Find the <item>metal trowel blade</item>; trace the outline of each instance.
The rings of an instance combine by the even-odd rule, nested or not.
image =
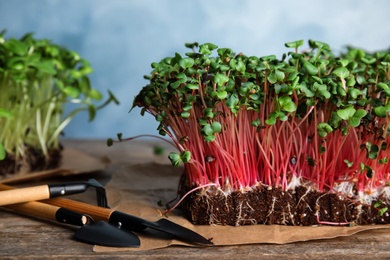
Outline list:
[[[140,247],[140,241],[138,236],[128,230],[120,229],[112,224],[108,223],[104,221],[99,221],[80,227],[74,236],[74,239],[86,243],[96,245],[115,247]]]

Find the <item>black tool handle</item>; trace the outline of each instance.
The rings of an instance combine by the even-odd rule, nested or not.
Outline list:
[[[51,198],[62,196],[75,194],[85,192],[88,187],[87,183],[69,183],[67,184],[50,184],[48,185],[49,189],[50,197]]]
[[[59,208],[56,212],[55,217],[57,222],[62,223],[74,225],[79,226],[83,226],[90,222],[90,218],[87,216],[83,214],[75,212],[71,210],[64,208]]]
[[[159,228],[158,224],[146,220],[138,217],[121,212],[117,211],[113,211],[110,216],[109,221],[111,223],[125,228],[129,230],[136,231],[141,231],[148,227],[151,228]]]

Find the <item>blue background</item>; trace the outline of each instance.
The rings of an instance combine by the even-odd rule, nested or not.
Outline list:
[[[141,134],[157,134],[157,124],[151,116],[147,114],[142,118],[139,114],[140,110],[136,109],[128,113],[134,97],[146,83],[142,76],[151,72],[150,64],[176,52],[183,54],[189,50],[184,47],[185,42],[212,42],[221,47],[228,47],[237,52],[259,56],[274,54],[280,57],[287,50],[283,43],[300,39],[313,39],[329,43],[335,52],[339,52],[348,44],[370,51],[388,48],[390,44],[390,0],[325,0],[321,1],[305,0],[290,1],[286,0],[263,1],[249,0],[228,1],[224,0],[109,0],[23,0],[0,0],[0,30],[7,29],[6,37],[19,37],[28,32],[34,32],[37,38],[47,38],[56,43],[78,52],[82,57],[90,61],[94,70],[91,76],[92,85],[106,94],[106,89],[111,89],[122,103],[118,106],[112,105],[98,112],[96,119],[91,123],[87,122],[87,113],[79,114],[65,130],[66,137],[79,138],[100,138],[115,137],[116,133],[122,132],[125,137]]]

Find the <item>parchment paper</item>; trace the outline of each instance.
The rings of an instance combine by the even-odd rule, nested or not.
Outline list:
[[[102,161],[98,159],[73,148],[64,148],[62,155],[62,160],[59,168],[47,170],[28,173],[21,173],[13,174],[0,178],[0,183],[14,183],[23,181],[27,181],[35,179],[46,178],[54,176],[65,176],[78,174],[92,172],[104,169],[106,166]]]
[[[153,163],[130,165],[122,165],[113,173],[113,177],[106,187],[108,194],[108,199],[110,207],[117,210],[144,218],[151,221],[156,221],[161,217],[159,210],[164,211],[156,205],[159,200],[168,201],[174,197],[176,192],[178,182],[182,169],[173,167],[169,165],[164,165]],[[231,226],[205,226],[193,225],[186,219],[182,215],[180,210],[176,210],[169,214],[168,219],[201,234],[207,238],[211,238],[216,246],[225,245],[232,245],[266,243],[281,244],[319,239],[327,239],[342,236],[348,236],[366,230],[385,228],[390,228],[390,225],[374,225],[347,227],[333,226],[310,226],[302,227],[275,225],[260,225],[235,227]],[[150,232],[146,234],[138,233],[141,241],[141,248],[115,248],[99,246],[94,246],[94,251],[98,252],[144,250],[148,250],[167,247],[173,245],[177,245],[192,246],[185,243],[165,237],[157,232]]]

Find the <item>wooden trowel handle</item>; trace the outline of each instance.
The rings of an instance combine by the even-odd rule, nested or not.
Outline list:
[[[28,202],[24,203],[16,204],[4,206],[2,207],[21,213],[27,214],[32,216],[46,219],[54,221],[56,221],[56,214],[60,207],[53,206],[38,202]]]
[[[81,213],[83,213],[87,214],[92,217],[95,221],[101,220],[105,221],[109,221],[113,210],[106,208],[101,207],[73,200],[61,198],[52,198],[54,199],[45,200],[42,202],[49,204],[62,207],[65,208]]]
[[[42,185],[38,186],[13,189],[8,190],[0,191],[0,206],[20,203],[24,202],[41,200],[50,198],[50,194],[49,187],[46,185]],[[1,185],[4,186],[6,185]]]

